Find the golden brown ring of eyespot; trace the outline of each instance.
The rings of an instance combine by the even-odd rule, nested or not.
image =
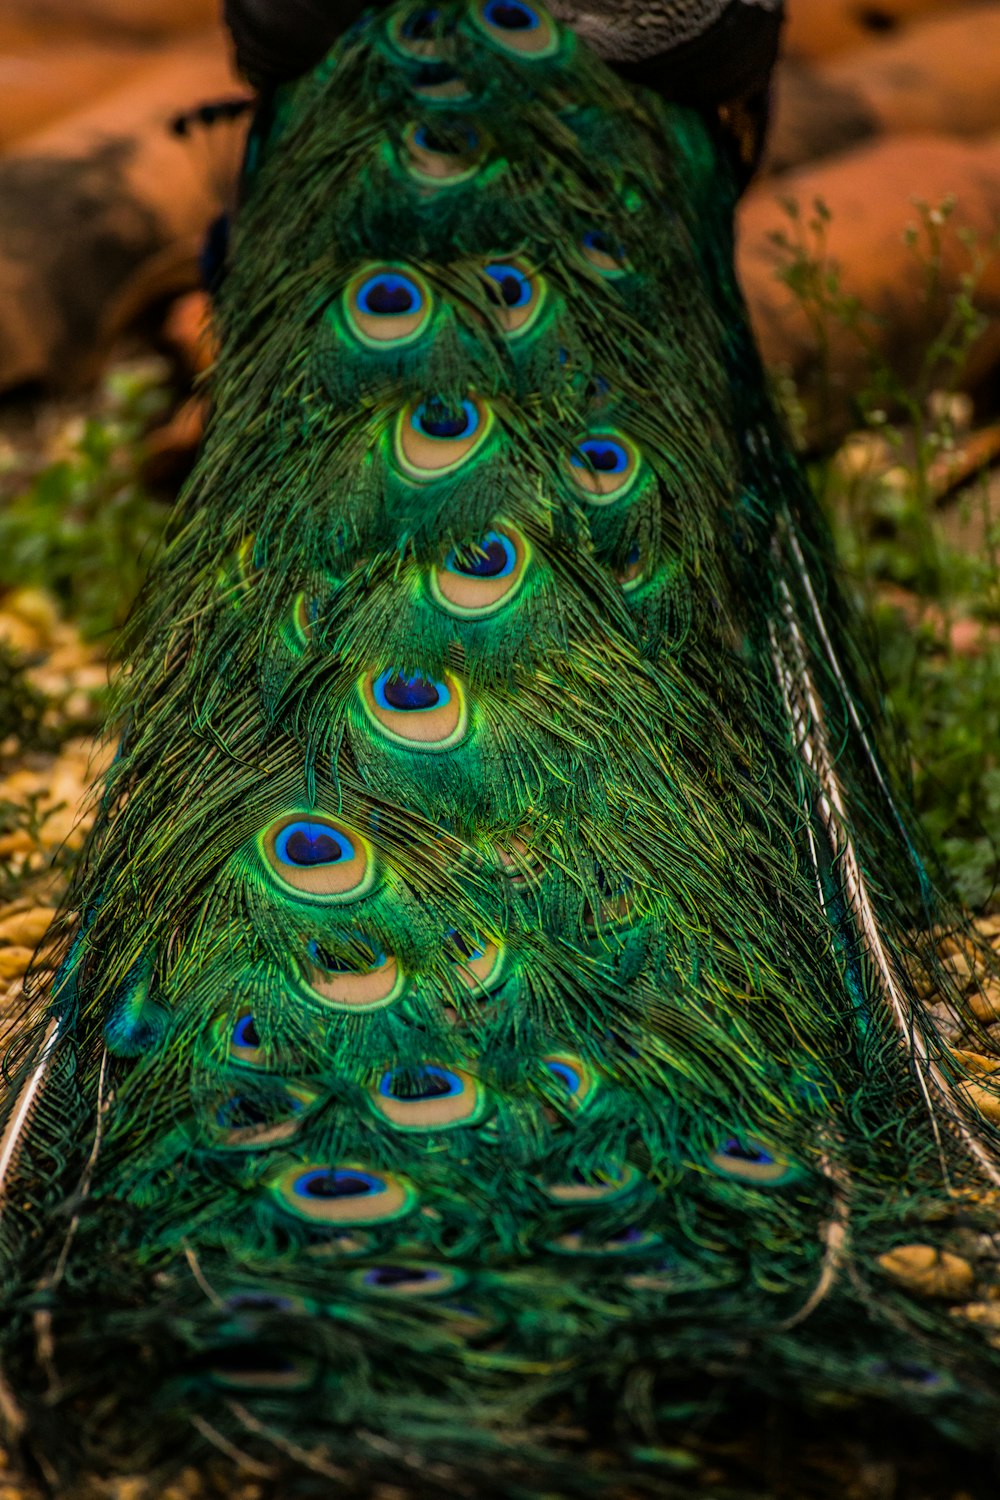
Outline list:
[[[551,56],[560,48],[560,38],[557,26],[540,5],[507,0],[478,0],[471,14],[471,18],[484,35],[498,48],[526,60],[541,60]],[[512,15],[522,12],[521,23],[513,26],[500,24],[505,12]]]
[[[297,1101],[300,1107],[297,1111],[284,1116],[271,1124],[251,1124],[233,1127],[217,1126],[213,1133],[219,1147],[237,1150],[260,1150],[291,1139],[301,1126],[305,1112],[316,1102],[317,1096],[314,1092],[300,1085],[285,1085],[283,1091],[289,1098]]]
[[[430,188],[452,187],[468,181],[480,170],[484,152],[483,144],[478,140],[463,150],[449,151],[438,149],[426,143],[426,127],[417,121],[404,128],[402,137],[404,166],[409,175]]]
[[[447,1267],[414,1262],[408,1262],[391,1268],[398,1271],[413,1270],[413,1278],[404,1281],[399,1277],[380,1285],[372,1274],[381,1268],[358,1268],[350,1273],[350,1281],[358,1289],[380,1297],[417,1298],[437,1298],[455,1291],[465,1285],[468,1279],[463,1272]],[[421,1273],[425,1272],[433,1272],[433,1280]]]
[[[388,954],[382,963],[365,972],[348,972],[328,973],[314,963],[307,962],[305,968],[305,982],[310,993],[332,1009],[361,1013],[382,1008],[396,1000],[405,988],[406,977],[396,958]]]
[[[529,331],[540,315],[547,299],[547,283],[541,275],[533,270],[529,263],[520,257],[514,256],[505,258],[494,258],[485,265],[484,273],[489,299],[491,316],[508,338],[515,338]],[[511,286],[519,301],[508,303],[507,288]]]
[[[370,1092],[371,1103],[376,1112],[398,1129],[418,1131],[434,1130],[477,1123],[486,1111],[488,1101],[486,1093],[472,1075],[457,1067],[434,1069],[449,1081],[454,1080],[456,1087],[449,1093],[418,1099],[399,1098],[386,1091],[386,1080],[392,1076],[388,1074]]]
[[[283,814],[258,835],[258,848],[268,873],[285,889],[303,898],[316,901],[343,902],[358,900],[371,889],[375,880],[375,863],[372,851],[366,841],[354,831],[315,810],[294,810]],[[326,860],[310,859],[310,846],[321,840],[332,857]],[[296,833],[300,834],[306,859],[297,863],[294,857]]]
[[[421,11],[426,10],[425,6],[415,5],[404,10],[395,12],[388,21],[386,35],[391,45],[402,55],[425,62],[447,61],[454,49],[453,40],[445,35],[407,35],[406,28]]]
[[[315,1361],[295,1359],[289,1359],[287,1368],[227,1370],[219,1366],[210,1366],[209,1373],[213,1381],[222,1388],[235,1391],[254,1391],[261,1390],[291,1392],[307,1389],[314,1382],[316,1371]]]
[[[455,571],[446,564],[432,568],[430,576],[430,593],[439,606],[456,617],[468,619],[486,618],[504,607],[519,590],[532,555],[530,545],[517,529],[503,521],[490,533],[508,544],[513,552],[513,567],[502,577],[479,577]]]
[[[709,1159],[712,1168],[726,1178],[764,1187],[778,1186],[796,1175],[796,1170],[787,1158],[772,1154],[749,1137],[744,1144],[753,1149],[759,1149],[762,1156],[767,1156],[767,1161],[752,1161],[722,1152],[715,1153]]]
[[[442,684],[447,692],[447,700],[432,708],[415,710],[387,707],[377,701],[376,689],[385,674],[369,672],[359,682],[359,693],[366,714],[384,736],[395,744],[413,750],[433,752],[452,748],[463,740],[468,730],[468,711],[463,688],[459,680],[449,672],[442,673]]]
[[[482,952],[476,957],[470,959],[457,954],[454,960],[454,973],[460,984],[472,991],[484,989],[488,990],[496,984],[505,966],[505,952],[502,946],[489,941],[483,945]]]
[[[382,262],[367,265],[348,282],[342,297],[342,310],[346,323],[358,340],[371,349],[406,346],[420,337],[426,329],[433,314],[434,296],[426,279],[412,267],[402,262]],[[366,297],[373,296],[380,282],[416,303],[410,310],[397,313],[380,313],[371,311],[366,305]]]
[[[635,1168],[626,1163],[619,1175],[613,1178],[607,1177],[603,1182],[553,1184],[544,1182],[540,1184],[545,1195],[559,1203],[576,1203],[605,1201],[622,1195],[632,1189],[638,1181],[638,1174]]]
[[[588,432],[566,459],[566,471],[573,485],[586,501],[595,505],[610,504],[625,496],[635,484],[642,460],[636,445],[620,431],[609,429]],[[615,463],[615,468],[603,469],[594,461],[604,453]]]
[[[249,1045],[241,1043],[241,1037],[248,1023],[253,1024],[253,1013],[250,1005],[242,1005],[234,1014],[228,1011],[220,1012],[215,1021],[215,1033],[220,1041],[225,1041],[230,1061],[249,1068],[266,1069],[269,1061],[258,1041]]]
[[[352,1162],[337,1163],[297,1162],[282,1168],[267,1180],[281,1207],[300,1219],[316,1224],[336,1226],[366,1226],[394,1219],[409,1211],[416,1202],[416,1193],[410,1184],[399,1178]]]
[[[563,1101],[570,1109],[577,1110],[583,1107],[592,1096],[597,1086],[597,1078],[591,1067],[580,1057],[574,1054],[561,1052],[550,1054],[542,1058],[542,1063],[552,1075],[564,1083]]]
[[[456,437],[433,436],[420,429],[427,403],[413,401],[401,410],[396,422],[393,443],[393,453],[397,465],[405,477],[416,483],[429,483],[449,475],[470,459],[483,445],[493,430],[494,419],[491,407],[479,397],[471,396],[461,405],[470,418],[467,430]]]

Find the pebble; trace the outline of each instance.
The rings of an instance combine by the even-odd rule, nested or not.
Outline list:
[[[963,1258],[928,1245],[916,1245],[899,1246],[878,1257],[878,1263],[885,1274],[906,1290],[916,1295],[932,1299],[955,1300],[968,1296],[975,1286],[975,1277],[972,1266]]]
[[[43,938],[49,927],[55,912],[49,907],[37,907],[0,917],[0,945],[15,945],[34,946]]]

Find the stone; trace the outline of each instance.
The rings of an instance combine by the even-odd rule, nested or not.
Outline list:
[[[958,1300],[969,1296],[976,1284],[972,1266],[963,1258],[928,1245],[915,1244],[896,1247],[878,1257],[878,1264],[884,1273],[900,1286],[915,1295],[931,1299]]]

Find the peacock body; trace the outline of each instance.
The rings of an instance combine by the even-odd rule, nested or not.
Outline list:
[[[732,216],[740,169],[714,116],[633,85],[531,0],[453,0],[366,14],[306,73],[271,90],[255,121],[218,317],[221,341],[205,447],[139,609],[113,721],[121,743],[70,903],[77,914],[56,986],[38,994],[13,1046],[3,1163],[4,1415],[43,1483],[63,1494],[85,1473],[168,1471],[222,1454],[283,1494],[358,1493],[388,1481],[432,1495],[674,1494],[685,1438],[749,1392],[826,1413],[895,1411],[985,1454],[997,1430],[999,1358],[980,1331],[885,1279],[878,1257],[912,1241],[945,1252],[957,1231],[992,1232],[997,1137],[923,1002],[939,910],[911,827],[875,743],[870,690],[836,591],[825,534],[770,403],[732,270]]]

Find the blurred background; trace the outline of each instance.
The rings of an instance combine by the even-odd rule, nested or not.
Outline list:
[[[1000,797],[1000,12],[999,0],[789,0],[784,55],[775,81],[773,126],[764,167],[739,211],[739,270],[775,391],[838,536],[848,582],[867,612],[892,711],[911,737],[915,794],[948,873],[985,924],[995,924]],[[114,639],[192,461],[202,426],[212,355],[209,303],[201,284],[206,230],[230,199],[247,116],[206,106],[247,98],[218,19],[219,0],[0,0],[0,989],[13,994],[87,824],[80,798],[104,751],[95,750]]]

